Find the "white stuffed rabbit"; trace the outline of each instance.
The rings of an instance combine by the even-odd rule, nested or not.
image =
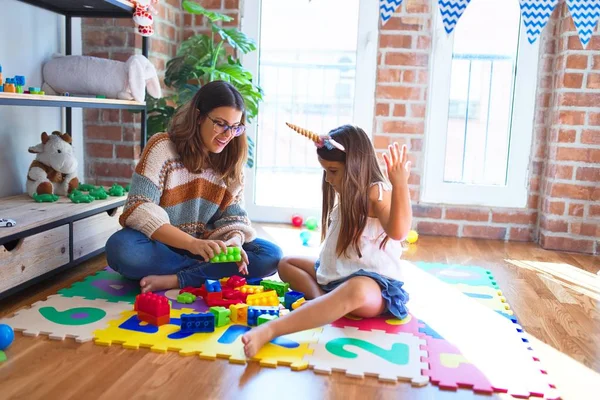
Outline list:
[[[155,98],[162,98],[162,92],[155,67],[147,58],[141,55],[134,55],[124,62],[88,56],[62,56],[51,59],[43,67],[43,78],[44,82],[42,89],[48,95],[68,93],[72,95],[103,95],[109,98],[127,100],[135,100],[142,103],[145,99],[145,90]]]

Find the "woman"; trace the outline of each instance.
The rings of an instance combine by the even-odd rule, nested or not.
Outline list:
[[[154,134],[145,148],[134,173],[129,194],[120,222],[124,229],[114,234],[107,242],[106,250],[109,266],[127,278],[139,279],[142,292],[162,290],[190,286],[198,287],[206,280],[241,274],[254,278],[269,276],[275,272],[282,254],[279,247],[265,240],[257,239],[241,203],[243,198],[243,169],[246,162],[248,150],[245,128],[245,107],[240,93],[230,84],[223,81],[216,81],[204,85],[187,105],[181,108],[173,118],[168,133]],[[232,246],[241,247],[241,262],[208,264],[209,259]]]

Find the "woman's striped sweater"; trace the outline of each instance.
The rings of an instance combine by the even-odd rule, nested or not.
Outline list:
[[[174,146],[167,133],[161,133],[153,136],[149,141],[133,174],[130,191],[120,220],[121,226],[135,229],[150,237],[161,226],[168,223],[197,238],[220,240],[227,240],[237,234],[241,237],[242,243],[254,240],[255,232],[241,204],[243,197],[243,176],[238,183],[229,186],[210,168],[198,174],[192,173],[184,166]]]

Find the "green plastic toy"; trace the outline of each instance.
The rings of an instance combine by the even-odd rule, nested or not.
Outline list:
[[[78,188],[80,191],[84,191],[88,192],[92,190],[96,189],[96,186],[90,184],[86,184],[80,183],[78,187]]]
[[[74,190],[69,196],[69,197],[73,203],[90,203],[94,201],[94,197],[88,194],[83,193],[79,191]]]
[[[219,327],[227,325],[230,323],[230,317],[231,311],[228,309],[224,307],[220,306],[215,306],[217,307],[210,307],[209,311],[215,316],[215,327]]]
[[[39,195],[35,192],[32,197],[35,201],[39,203],[46,202],[54,202],[58,200],[59,198],[60,197],[54,194],[43,194]]]
[[[289,289],[289,283],[279,282],[280,281],[266,280],[262,280],[260,284],[262,286],[267,290],[275,290],[277,294],[278,298],[279,297],[285,296],[285,293],[287,293]]]
[[[196,299],[196,296],[191,293],[185,292],[180,294],[179,294],[176,299],[177,302],[180,303],[185,304],[189,304],[193,303]]]
[[[227,253],[222,252],[211,259],[210,260],[211,263],[220,263],[233,262],[237,262],[241,261],[241,249],[238,247],[227,247]]]
[[[124,188],[116,183],[112,185],[108,192],[109,195],[112,196],[117,197],[124,196],[125,194],[125,188]]]
[[[128,192],[130,191],[130,186],[132,185],[129,184],[125,186],[125,191]]]
[[[100,186],[90,191],[89,190],[89,194],[97,200],[104,200],[108,198],[108,194],[104,188],[105,187]]]

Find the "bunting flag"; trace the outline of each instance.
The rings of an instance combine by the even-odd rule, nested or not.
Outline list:
[[[439,7],[443,22],[446,31],[449,35],[453,31],[458,21],[462,15],[469,4],[470,0],[438,0],[439,4]]]
[[[379,4],[380,14],[382,21],[382,26],[390,19],[392,15],[397,9],[399,7],[403,0],[379,0]]]
[[[520,0],[520,5],[523,22],[526,29],[528,40],[532,45],[537,39],[550,18],[552,13],[558,2],[558,0]]]
[[[592,36],[599,19],[600,19],[600,0],[566,0],[567,4],[571,14],[581,42],[584,48],[586,48]]]

